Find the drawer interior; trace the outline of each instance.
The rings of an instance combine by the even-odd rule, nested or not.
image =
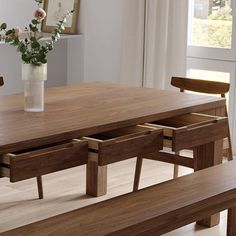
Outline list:
[[[185,149],[190,149],[194,147],[219,140],[227,137],[228,133],[227,124],[229,120],[225,117],[220,117],[202,114],[194,113],[189,114],[181,115],[153,122],[147,124],[153,127],[158,127],[163,129],[164,139],[164,147],[172,148],[172,151],[177,151]]]
[[[45,145],[37,147],[25,149],[18,151],[16,151],[11,154],[16,155],[26,154],[26,153],[35,155],[42,152],[43,151],[49,151],[54,150],[58,147],[64,147],[64,148],[72,146],[72,144],[78,141],[81,141],[78,139],[73,139],[75,140],[68,141],[64,141],[51,144],[47,145]]]
[[[187,114],[173,117],[166,119],[150,122],[150,124],[154,124],[164,126],[175,128],[179,128],[187,126],[189,127],[195,125],[199,125],[207,123],[210,123],[219,118],[217,117],[208,115],[193,113],[189,114]]]
[[[28,157],[32,158],[36,158],[37,156],[44,155],[60,151],[67,150],[68,148],[68,150],[78,143],[83,141],[79,140],[74,140],[70,142],[56,143],[58,144],[49,146],[45,146],[38,148],[34,148],[20,151],[12,153],[9,153],[0,157],[0,163],[4,163],[2,164],[6,166],[11,164],[11,160],[15,160],[23,159]]]
[[[143,125],[128,127],[105,132],[87,137],[81,138],[88,141],[88,155],[90,160],[98,162],[98,165],[102,166],[135,157],[142,154],[149,153],[153,153],[158,151],[163,148],[163,130],[159,128],[152,127]]]
[[[81,165],[87,164],[88,152],[88,146],[87,141],[77,139],[66,142],[45,147],[45,146],[40,148],[20,151],[18,152],[10,153],[0,156],[0,176],[5,177],[10,177],[11,182],[15,182],[39,176],[74,167]]]
[[[110,131],[97,134],[89,136],[89,138],[94,139],[100,141],[106,141],[112,139],[117,139],[131,137],[137,135],[147,134],[148,133],[155,130],[157,128],[139,125],[138,126],[134,126],[123,128],[117,129]]]

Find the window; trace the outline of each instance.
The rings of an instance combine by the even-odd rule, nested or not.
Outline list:
[[[232,48],[232,27],[233,23],[232,22],[233,18],[232,13],[232,4],[231,0],[194,0],[194,3],[192,9],[191,29],[190,36],[190,45],[199,46],[213,47],[224,48]]]
[[[200,57],[212,59],[229,60],[236,60],[235,33],[235,0],[189,0],[189,23],[188,46],[188,56],[193,57]]]
[[[232,132],[234,154],[236,154],[236,85],[235,81],[236,77],[236,12],[236,0],[189,0],[188,38],[187,53],[187,74],[189,78],[204,79],[225,82],[230,82],[231,85],[229,94],[227,95],[229,112],[230,124]]]
[[[189,77],[194,79],[198,79],[207,80],[205,79],[212,81],[223,82],[230,83],[230,77],[231,77],[229,72],[216,71],[208,70],[190,69],[188,73],[189,73]],[[229,94],[226,94],[227,103],[228,109],[229,107]],[[218,97],[220,96],[218,95],[214,95]],[[212,96],[214,96],[213,94]]]
[[[190,69],[189,72],[190,77],[194,79],[195,78],[201,79],[203,80],[207,78],[207,80],[222,82],[230,83],[230,73],[226,72],[214,71],[204,70],[194,69]]]
[[[226,82],[231,84],[230,91],[226,98],[227,98],[228,105],[230,112],[231,127],[233,127],[233,122],[232,124],[233,119],[234,101],[235,93],[234,89],[235,85],[235,75],[236,71],[234,62],[221,61],[195,58],[189,58],[187,62],[187,76],[194,79],[212,80],[213,81]]]

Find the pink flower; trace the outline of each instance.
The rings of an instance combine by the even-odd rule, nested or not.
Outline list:
[[[20,36],[23,32],[20,27],[16,27],[15,30],[15,35],[16,37],[20,37]]]
[[[42,8],[38,8],[40,9],[37,9],[34,15],[39,21],[41,21],[46,17],[46,13]]]

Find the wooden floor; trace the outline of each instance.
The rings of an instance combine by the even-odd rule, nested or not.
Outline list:
[[[111,165],[108,169],[109,180],[108,185],[108,193],[106,196],[98,198],[92,198],[85,195],[85,166],[64,171],[42,177],[44,181],[45,199],[43,200],[37,200],[37,192],[35,180],[29,180],[15,184],[11,184],[7,178],[0,179],[0,233],[7,230],[26,224],[40,220],[62,213],[66,212],[97,202],[123,194],[131,191],[134,173],[135,159],[130,160]],[[141,187],[143,187],[158,183],[172,178],[173,166],[168,164],[145,160],[141,179]],[[221,224],[218,226],[211,229],[202,228],[193,224],[167,234],[166,236],[219,236],[224,236],[226,228],[226,212],[221,213]],[[185,168],[181,168],[180,171],[181,175],[190,173],[192,170]]]

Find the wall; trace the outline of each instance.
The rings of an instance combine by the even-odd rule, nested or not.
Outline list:
[[[4,89],[0,89],[0,94],[5,94],[9,93],[22,92],[23,84],[21,80],[21,62],[20,55],[16,51],[16,49],[9,45],[0,44],[0,74],[4,76],[5,82]],[[10,27],[20,26],[22,28],[29,23],[32,18],[34,11],[37,6],[33,0],[1,0],[0,15],[0,22],[7,22]],[[54,51],[50,53],[48,63],[48,80],[46,83],[47,87],[59,86],[67,84],[67,57],[64,55],[67,55],[67,44],[66,40],[61,40],[56,46]]]
[[[127,83],[141,86],[142,68],[143,23],[142,14],[144,0],[81,0],[79,19],[79,32],[84,35],[76,39],[62,40],[57,44],[56,48],[49,57],[48,68],[48,77],[47,86],[57,86],[67,84],[77,84],[83,82],[102,81],[120,83]],[[3,74],[6,80],[6,85],[4,90],[0,90],[0,94],[22,91],[22,83],[20,79],[21,69],[21,62],[18,55],[13,48],[7,45],[0,45],[0,73]],[[30,20],[36,6],[34,0],[14,0],[14,5],[12,0],[1,0],[0,17],[0,22],[5,21],[9,23],[9,26],[17,26],[24,27]],[[15,9],[21,9],[19,12]]]
[[[119,72],[121,44],[122,30],[122,13],[121,13],[123,1],[121,0],[101,0],[97,1],[91,0],[85,0],[87,5],[83,7],[86,13],[85,28],[84,36],[85,38],[85,82],[98,81],[115,82],[119,82]]]
[[[141,82],[143,34],[143,24],[142,15],[144,0],[98,0],[81,0],[81,9],[80,28],[84,35],[84,82],[101,81],[119,83],[119,82],[140,85]]]
[[[4,87],[0,89],[0,94],[4,94],[15,93],[23,91],[23,83],[21,79],[21,63],[20,54],[16,50],[16,49],[11,46],[6,44],[2,45],[0,43],[0,74],[3,75],[5,84]],[[46,83],[46,87],[52,87],[66,85],[67,81],[67,60],[65,56],[63,56],[67,54],[67,45],[66,41],[62,40],[55,46],[55,50],[49,54],[48,63],[48,79]]]
[[[11,27],[19,26],[23,28],[23,27],[29,23],[32,18],[34,11],[35,7],[37,7],[36,3],[32,0],[1,0],[0,15],[0,22],[7,22],[10,28]]]

